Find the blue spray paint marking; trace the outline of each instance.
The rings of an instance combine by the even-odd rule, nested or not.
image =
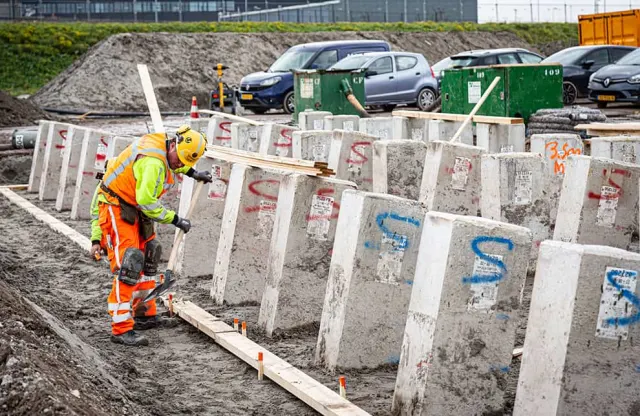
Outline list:
[[[640,373],[640,364],[637,364],[635,369],[636,371],[636,372]]]
[[[508,366],[497,366],[491,365],[489,368],[490,371],[499,371],[504,373],[508,373],[510,371],[510,367]]]
[[[392,355],[387,358],[386,363],[391,364],[399,364],[400,360],[400,357],[396,355]]]
[[[507,270],[505,264],[499,259],[483,253],[479,246],[481,243],[494,242],[500,244],[506,245],[509,251],[512,251],[514,247],[514,243],[509,239],[500,237],[480,236],[471,241],[471,247],[476,256],[485,261],[498,267],[499,271],[495,273],[483,275],[474,275],[470,277],[465,277],[462,279],[463,283],[468,284],[488,283],[497,282],[503,279]]]
[[[509,320],[510,318],[510,316],[506,314],[502,313],[498,313],[497,315],[496,313],[496,319],[501,320]]]
[[[403,222],[410,224],[416,227],[420,227],[420,221],[410,217],[405,217],[393,212],[384,212],[377,215],[376,222],[384,237],[385,237],[394,241],[393,247],[393,251],[404,251],[409,245],[409,241],[407,237],[391,231],[384,223],[387,219]],[[370,249],[375,249],[380,250],[381,247],[379,243],[370,241],[366,241],[363,247]]]
[[[635,294],[624,288],[615,280],[615,276],[622,276],[623,270],[609,270],[607,274],[607,281],[616,289],[620,291],[622,296],[628,300],[631,304],[635,306],[638,312],[634,315],[629,317],[611,318],[606,319],[605,322],[610,325],[627,326],[640,321],[640,299]]]

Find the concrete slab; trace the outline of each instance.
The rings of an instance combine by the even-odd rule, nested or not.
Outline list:
[[[295,174],[283,176],[280,186],[273,232],[269,251],[266,283],[259,313],[258,325],[269,337],[276,331],[290,329],[315,322],[319,322],[321,314],[327,279],[340,207],[340,202],[344,189],[355,189],[355,184],[346,181]]]
[[[206,133],[207,139],[210,144],[226,147],[231,147],[231,127],[232,121],[229,120],[222,117],[212,117],[207,120],[209,120]]]
[[[184,237],[183,246],[181,250],[180,265],[179,269],[182,276],[204,276],[213,274],[227,191],[232,164],[225,161],[205,156],[198,161],[195,168],[200,171],[206,170],[212,172],[213,182],[205,186],[196,202],[195,210],[196,214],[191,218],[192,228]],[[188,178],[184,179],[180,200],[182,204],[180,211],[186,211],[184,201],[191,202],[194,186],[185,186]]]
[[[633,232],[638,232],[638,211],[640,166],[608,159],[583,156],[571,156],[565,161],[566,167],[553,238],[555,240],[583,244],[595,244],[627,249],[631,241]]]
[[[579,155],[584,154],[584,149],[582,141],[579,135],[569,134],[535,134],[530,137],[530,151],[533,153],[538,153],[543,155],[547,162],[547,168],[550,175],[552,175],[548,190],[551,202],[551,214],[552,227],[555,223],[557,215],[557,209],[564,177],[566,160],[571,155]]]
[[[271,123],[266,123],[262,129],[262,136],[260,144],[260,154],[269,155],[273,155],[283,157],[292,157],[292,136],[293,132],[299,130],[298,128],[286,125]]]
[[[640,404],[637,393],[640,386],[638,378],[640,347],[636,341],[640,335],[639,317],[640,287],[637,283],[640,269],[640,255],[609,247],[579,245],[546,240],[540,248],[514,409],[514,416],[572,415],[599,416],[604,414],[631,415],[639,414]]]
[[[382,140],[390,140],[394,138],[394,121],[393,117],[376,117],[374,118],[364,118],[360,120],[359,125],[359,131],[376,137]]]
[[[66,123],[57,123],[52,123],[50,130],[49,128],[42,164],[42,170],[38,195],[39,200],[55,200],[57,196],[57,187],[59,182],[59,178],[62,166],[63,150],[65,146],[67,135],[71,125]]]
[[[247,302],[257,303],[261,301],[265,283],[265,274],[267,270],[267,260],[266,255],[269,251],[276,211],[279,187],[284,171],[253,168],[239,164],[234,164],[231,171],[216,258],[211,295],[216,304],[237,304]]]
[[[428,135],[428,141],[450,141],[458,130],[462,124],[462,122],[454,122],[443,120],[429,120]],[[469,123],[462,133],[458,141],[460,143],[469,145],[473,145],[474,143],[473,131],[471,123]]]
[[[401,344],[418,252],[420,234],[426,209],[420,203],[393,196],[355,191],[344,191],[341,212],[338,222],[333,255],[326,290],[316,351],[316,363],[332,370],[338,367],[356,368],[371,367],[398,362]]]
[[[384,193],[418,201],[427,150],[427,145],[421,140],[391,140],[374,142],[373,163],[373,192]]]
[[[39,125],[35,143],[28,185],[27,192],[34,193],[39,191],[40,184],[42,173],[42,169],[47,140],[52,122],[44,120],[39,120]]]
[[[309,131],[293,131],[293,137],[292,156],[296,159],[310,160],[328,163],[331,144],[332,144],[332,140],[333,132],[326,130],[313,130]]]
[[[426,142],[429,140],[429,119],[409,118],[394,116],[394,139],[405,139]]]
[[[613,136],[611,137],[600,137],[590,139],[590,155],[593,157],[599,157],[617,160],[628,163],[640,164],[640,137],[636,136]]]
[[[356,183],[359,190],[371,191],[373,184],[373,144],[378,138],[378,137],[360,132],[349,132],[342,130],[334,130],[333,134],[328,163],[328,167],[334,170],[336,179],[347,180]]]
[[[549,175],[546,166],[546,162],[540,154],[534,153],[504,153],[500,154],[485,154],[482,158],[482,182],[481,211],[483,217],[529,228],[532,232],[534,245],[532,245],[531,258],[535,259],[541,242],[550,238],[552,234],[550,220],[550,201],[547,192],[547,186]]]
[[[509,124],[511,125],[499,124],[476,123],[476,136],[477,146],[485,149],[490,153],[525,152],[526,129],[524,124]]]
[[[359,131],[359,123],[360,117],[353,115],[331,115],[324,118],[324,123],[323,130],[327,130],[330,131],[334,130]]]
[[[93,195],[98,182],[96,174],[105,172],[105,164],[107,159],[108,149],[115,136],[106,134],[96,130],[87,129],[82,140],[82,144],[73,193],[73,198],[70,217],[73,220],[87,220],[91,218],[90,213],[90,206]]]
[[[304,111],[299,113],[298,120],[298,125],[301,130],[324,130],[324,121],[325,117],[332,116],[332,113],[327,111]]]
[[[486,153],[485,149],[464,144],[438,141],[429,141],[427,145],[427,154],[425,161],[419,200],[425,204],[429,210],[474,216],[478,215],[481,190],[481,156]]]
[[[514,319],[520,313],[522,288],[525,281],[532,236],[526,228],[485,219],[434,212],[430,212],[425,217],[414,281],[405,329],[392,409],[393,414],[420,415],[463,415],[502,414],[505,403],[506,377],[510,369],[518,319]]]
[[[62,151],[62,156],[61,169],[59,173],[58,188],[56,198],[55,208],[58,212],[70,210],[72,205],[81,151],[84,137],[88,130],[77,126],[71,126],[68,132],[65,147]]]
[[[250,125],[246,123],[231,123],[231,148],[236,149],[253,152],[259,152],[261,148],[261,143],[263,127],[259,126]]]

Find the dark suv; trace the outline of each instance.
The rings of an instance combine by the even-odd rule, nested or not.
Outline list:
[[[442,60],[432,66],[434,72],[437,79],[441,80],[442,72],[446,69],[450,69],[479,66],[487,66],[503,64],[536,64],[542,61],[543,57],[539,55],[522,48],[505,48],[501,49],[475,50],[462,52]]]

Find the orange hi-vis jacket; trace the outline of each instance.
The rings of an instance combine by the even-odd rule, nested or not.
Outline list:
[[[159,195],[160,196],[164,195],[174,184],[176,180],[175,175],[170,168],[167,160],[166,137],[165,133],[148,134],[136,140],[123,151],[115,159],[110,161],[103,177],[102,183],[121,198],[127,203],[140,209],[153,209],[150,207],[139,207],[136,200],[136,182],[133,170],[133,164],[139,157],[144,156],[156,158],[164,162],[165,168],[165,181],[162,185],[163,189]],[[98,192],[103,195],[110,204],[119,205],[119,201],[100,188]],[[156,183],[155,186],[157,190],[161,183]]]

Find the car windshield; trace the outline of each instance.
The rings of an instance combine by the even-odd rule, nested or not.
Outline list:
[[[624,57],[617,61],[616,65],[640,65],[640,49],[638,49],[624,56]]]
[[[347,57],[333,65],[330,69],[343,70],[353,70],[361,68],[365,63],[371,59],[371,56],[359,55],[353,55],[348,57]]]
[[[588,51],[583,48],[578,48],[574,49],[570,48],[558,52],[544,59],[541,63],[559,63],[563,65],[570,65],[575,63],[580,58]]]
[[[432,68],[436,74],[440,74],[444,70],[455,67],[464,67],[469,66],[478,59],[474,57],[464,56],[454,56],[452,57],[446,58],[435,64]]]
[[[271,66],[267,72],[286,72],[303,68],[316,51],[314,51],[303,49],[290,49],[278,58]]]
[[[448,57],[433,65],[432,68],[434,72],[438,73],[445,69],[449,68],[451,65],[451,59],[452,58]]]

